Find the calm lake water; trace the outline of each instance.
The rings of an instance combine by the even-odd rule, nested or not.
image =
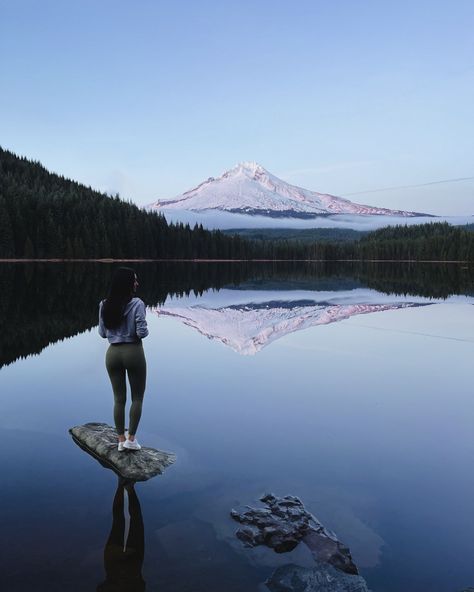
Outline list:
[[[145,561],[127,569],[141,572],[144,581],[122,589],[168,592],[265,592],[265,582],[277,567],[293,563],[311,567],[310,555],[302,547],[283,555],[264,548],[246,549],[235,536],[236,524],[228,515],[232,507],[257,504],[263,492],[298,495],[308,509],[347,546],[372,592],[458,592],[474,584],[474,408],[472,378],[474,354],[474,286],[472,270],[454,266],[323,266],[155,265],[135,265],[141,280],[140,296],[146,301],[150,335],[144,342],[148,365],[148,383],[139,435],[141,443],[176,453],[178,461],[161,476],[135,486],[134,511],[141,507]],[[112,423],[112,393],[104,365],[106,346],[96,331],[97,302],[104,296],[112,267],[105,265],[1,265],[0,377],[2,442],[0,503],[2,591],[11,592],[31,590],[53,592],[119,590],[106,581],[104,553],[111,529],[117,477],[77,447],[67,432],[71,426],[93,421]]]

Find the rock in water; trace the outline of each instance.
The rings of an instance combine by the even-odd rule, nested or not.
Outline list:
[[[267,586],[271,592],[369,592],[365,581],[361,576],[344,574],[330,565],[319,564],[313,568],[307,568],[294,565],[289,565],[278,568],[266,583]]]
[[[335,534],[327,529],[311,514],[307,512],[299,498],[292,496],[278,498],[272,494],[266,494],[260,500],[266,504],[267,508],[248,508],[241,512],[231,510],[231,517],[245,526],[236,532],[236,536],[248,546],[266,545],[279,553],[291,551],[301,541],[307,545],[316,561],[330,564],[336,568],[348,574],[358,574],[358,570],[352,559],[349,549],[338,540]]]
[[[117,448],[117,433],[115,429],[105,423],[89,423],[73,427],[69,431],[74,441],[84,450],[97,459],[100,463],[116,472],[122,478],[129,481],[145,481],[161,473],[176,460],[174,454],[146,447],[142,447],[140,451],[130,451],[126,450],[119,452]]]

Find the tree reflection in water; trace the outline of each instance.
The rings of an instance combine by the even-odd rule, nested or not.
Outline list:
[[[140,278],[140,296],[147,306],[157,307],[164,303],[168,296],[198,295],[209,289],[218,290],[224,287],[241,290],[294,290],[335,291],[366,287],[392,294],[445,298],[453,294],[474,295],[474,276],[468,267],[456,264],[325,262],[153,262],[132,262]],[[121,263],[78,262],[36,263],[0,263],[0,317],[2,321],[0,335],[0,368],[20,358],[39,353],[48,345],[93,328],[97,324],[98,303],[106,294],[112,271]]]

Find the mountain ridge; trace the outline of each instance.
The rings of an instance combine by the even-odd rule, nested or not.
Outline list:
[[[325,193],[321,193],[290,184],[272,174],[256,162],[245,161],[224,172],[218,177],[210,177],[193,188],[172,199],[155,201],[150,207],[159,210],[183,210],[193,212],[203,212],[212,211],[275,218],[292,218],[309,219],[340,214],[394,216],[405,218],[428,215],[422,213],[384,208],[356,203],[344,198]]]

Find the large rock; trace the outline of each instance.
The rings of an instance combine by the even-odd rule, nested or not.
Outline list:
[[[73,427],[69,431],[73,439],[80,447],[98,460],[102,465],[112,469],[122,478],[128,481],[145,481],[161,473],[176,460],[174,454],[142,446],[141,450],[133,451],[126,450],[119,452],[117,448],[117,431],[112,427],[103,423],[88,423],[83,425]]]
[[[334,533],[327,529],[311,514],[307,512],[299,498],[292,496],[278,498],[272,494],[266,494],[261,499],[267,508],[252,508],[248,506],[244,511],[231,510],[231,516],[244,526],[237,531],[236,535],[246,546],[253,547],[264,544],[279,553],[290,551],[301,541],[305,543],[311,551],[314,558],[317,562],[327,563],[348,574],[358,574],[358,570],[352,559],[349,549],[340,542]]]
[[[294,565],[289,565],[278,568],[266,583],[267,586],[271,592],[369,592],[365,581],[361,576],[345,574],[330,565],[324,564],[319,564],[313,568],[307,568]]]

